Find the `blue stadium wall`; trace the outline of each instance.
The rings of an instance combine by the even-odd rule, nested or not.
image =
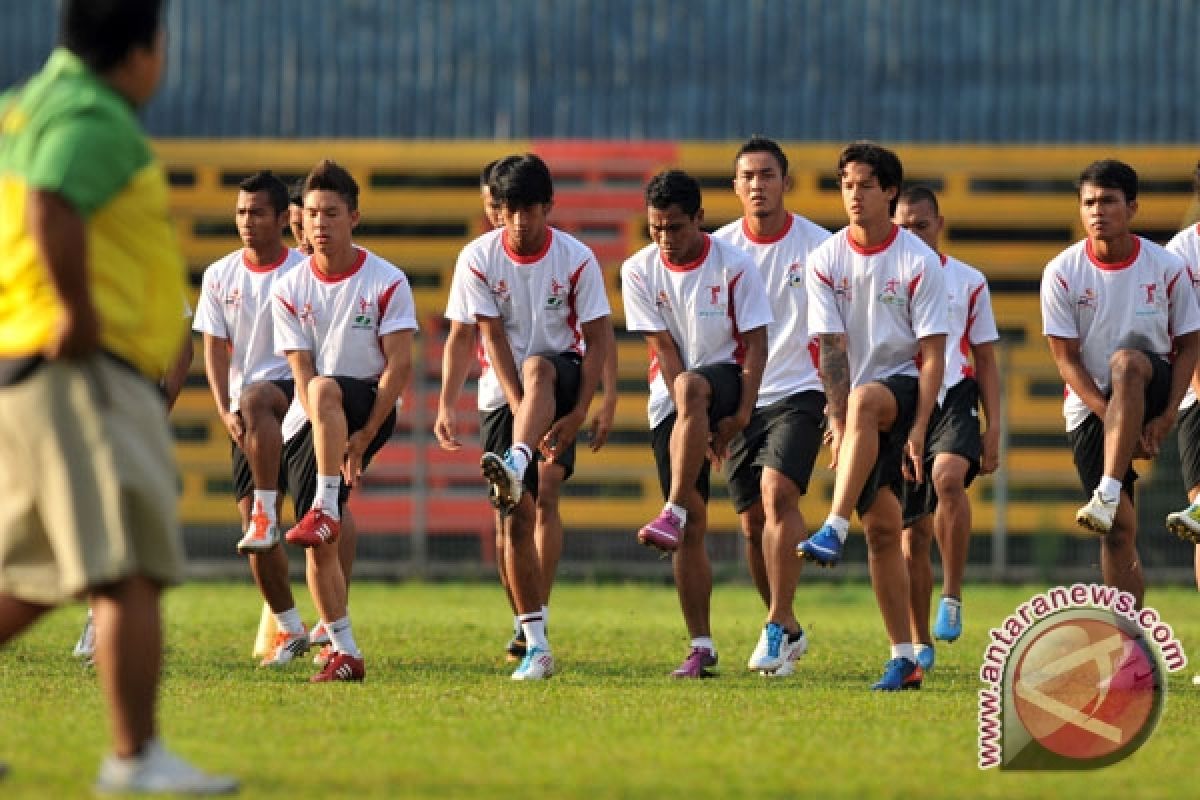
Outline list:
[[[169,3],[170,49],[167,84],[147,112],[147,126],[157,136],[226,137],[737,139],[755,130],[788,140],[841,140],[865,135],[890,141],[1188,143],[1200,140],[1199,62],[1200,2],[1187,0],[478,0],[175,0]],[[54,40],[54,3],[44,0],[0,0],[0,87],[19,81],[41,63]]]

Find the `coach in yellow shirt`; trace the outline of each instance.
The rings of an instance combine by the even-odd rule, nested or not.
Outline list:
[[[102,764],[96,786],[101,791],[215,792],[236,790],[236,780],[202,773],[166,750],[155,736],[155,707],[162,649],[160,592],[183,577],[183,553],[176,511],[175,471],[163,400],[156,387],[182,343],[186,328],[180,312],[185,270],[168,218],[166,181],[133,112],[153,95],[162,72],[165,49],[161,0],[68,0],[62,7],[60,42],[41,72],[0,100],[0,484],[6,492],[0,507],[0,644],[10,640],[52,606],[87,593],[96,613],[98,670],[109,710],[114,751]]]

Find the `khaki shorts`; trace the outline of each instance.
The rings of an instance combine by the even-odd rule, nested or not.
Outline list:
[[[0,487],[4,487],[0,511],[0,591],[31,603],[57,605],[90,590],[137,574],[164,584],[178,583],[183,574],[184,556],[177,515],[176,473],[163,402],[151,382],[106,357],[97,356],[82,362],[48,362],[16,385],[0,388]]]

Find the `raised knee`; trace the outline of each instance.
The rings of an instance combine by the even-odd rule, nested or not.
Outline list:
[[[342,405],[342,394],[341,389],[336,380],[326,377],[318,377],[311,380],[308,387],[308,394],[310,406],[318,411],[316,413],[325,413],[335,409],[341,410]]]
[[[1113,382],[1134,379],[1148,380],[1151,373],[1151,366],[1146,355],[1138,350],[1126,348],[1117,350],[1110,358],[1109,364]]]
[[[684,371],[675,378],[675,399],[687,409],[693,411],[706,409],[711,395],[711,388],[706,379],[695,373]]]
[[[555,371],[551,361],[541,356],[531,356],[525,360],[522,366],[523,384],[526,389],[535,384],[544,384],[553,383],[555,376]]]

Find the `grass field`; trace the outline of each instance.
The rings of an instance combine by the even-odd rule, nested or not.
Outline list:
[[[168,595],[168,656],[162,700],[163,730],[170,746],[203,766],[240,775],[246,797],[298,797],[781,798],[788,797],[989,798],[1182,798],[1196,791],[1196,731],[1200,729],[1200,692],[1190,685],[1193,667],[1172,677],[1166,710],[1154,738],[1128,761],[1098,772],[1000,773],[976,768],[977,674],[987,630],[1040,588],[968,588],[964,640],[939,649],[938,664],[922,691],[883,695],[867,691],[886,658],[886,643],[869,588],[859,584],[802,587],[796,604],[812,645],[794,678],[770,681],[743,669],[763,619],[759,600],[748,587],[718,587],[713,601],[714,631],[724,667],[718,679],[683,683],[666,677],[688,648],[672,589],[644,584],[607,586],[565,585],[555,590],[551,632],[561,673],[547,683],[514,684],[499,656],[509,622],[498,587],[474,584],[394,585],[362,583],[351,594],[357,635],[368,656],[366,684],[310,686],[308,662],[286,671],[256,670],[248,656],[260,608],[255,591],[245,584],[193,584]],[[87,797],[106,741],[95,677],[68,655],[82,616],[78,608],[55,613],[0,655],[0,697],[5,733],[0,752],[13,771],[0,787],[3,798]],[[1175,588],[1147,595],[1186,647],[1200,640],[1200,596]]]

